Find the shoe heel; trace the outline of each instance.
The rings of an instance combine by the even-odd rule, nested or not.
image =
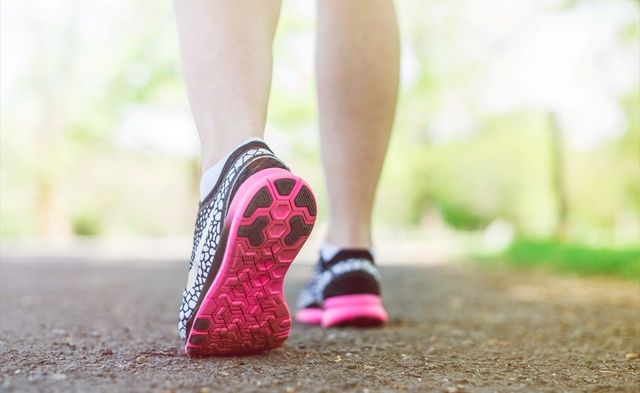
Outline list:
[[[322,327],[346,326],[367,327],[384,325],[388,320],[388,316],[383,306],[380,296],[368,294],[357,294],[353,295],[336,296],[324,300],[324,311],[322,317]]]
[[[302,324],[313,325],[320,325],[322,321],[323,310],[319,308],[304,308],[298,310],[295,317],[296,321]]]
[[[283,284],[286,272],[309,235],[315,222],[316,214],[315,200],[309,186],[301,179],[282,169],[267,169],[259,172],[248,179],[240,186],[229,210],[223,233],[228,232],[225,252],[218,272],[195,315],[195,321],[185,344],[185,352],[191,356],[236,355],[260,352],[280,346],[288,338],[291,322],[290,313],[284,297]]]

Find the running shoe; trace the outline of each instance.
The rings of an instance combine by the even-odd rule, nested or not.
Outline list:
[[[287,339],[292,320],[283,293],[283,281],[287,270],[311,232],[316,216],[316,202],[310,187],[300,178],[292,174],[262,141],[253,141],[238,148],[228,158],[217,183],[200,205],[197,216],[187,284],[179,312],[179,334],[184,341],[185,354],[196,356],[249,354],[277,347]]]
[[[331,260],[323,260],[321,256],[315,267],[313,278],[301,292],[298,298],[296,320],[304,324],[318,324],[324,327],[347,326],[365,327],[382,325],[389,320],[381,299],[380,283],[380,276],[372,255],[368,250],[346,249],[340,251]]]

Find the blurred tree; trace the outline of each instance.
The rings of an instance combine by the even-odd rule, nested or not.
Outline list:
[[[549,113],[550,149],[550,155],[551,161],[550,166],[551,170],[552,188],[555,197],[556,219],[555,236],[562,240],[566,239],[569,221],[568,220],[568,211],[569,211],[565,180],[565,172],[563,152],[565,148],[563,141],[564,139],[557,120],[557,116],[551,112]]]
[[[637,22],[638,3],[630,0],[595,0],[571,2],[445,0],[397,2],[403,35],[402,88],[396,126],[377,201],[376,220],[380,224],[413,229],[439,215],[453,229],[481,231],[494,220],[505,221],[521,235],[542,237],[556,234],[595,245],[637,242],[640,189],[639,158],[640,118],[637,70],[640,29]],[[184,234],[191,231],[198,179],[196,149],[181,148],[193,132],[184,90],[178,74],[178,53],[170,2],[150,6],[145,0],[43,1],[2,2],[2,78],[0,234],[27,236],[40,232],[114,235]],[[311,180],[323,200],[322,177],[317,148],[313,69],[313,1],[285,4],[274,48],[275,67],[267,135],[274,148],[299,173]]]

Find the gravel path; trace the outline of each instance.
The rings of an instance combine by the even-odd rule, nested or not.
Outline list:
[[[135,264],[54,263],[48,260],[22,261],[3,258],[0,273],[0,391],[93,392],[137,391],[172,392],[385,392],[389,391],[484,392],[557,392],[562,391],[617,392],[636,391],[640,385],[640,359],[633,359],[640,350],[640,288],[637,283],[611,280],[563,278],[546,274],[495,269],[485,270],[469,263],[425,267],[401,266],[383,268],[385,299],[393,321],[386,328],[368,330],[346,329],[326,330],[295,325],[285,346],[265,354],[235,358],[190,359],[180,354],[176,331],[176,312],[185,274],[181,262],[152,267]],[[287,297],[292,301],[312,267],[295,264],[287,278]]]

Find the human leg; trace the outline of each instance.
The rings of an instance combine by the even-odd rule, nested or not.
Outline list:
[[[185,341],[185,353],[196,356],[242,354],[260,351],[280,346],[288,336],[291,320],[284,299],[282,284],[286,271],[307,238],[315,221],[316,209],[312,192],[303,180],[292,174],[263,141],[249,139],[263,134],[271,76],[271,47],[280,1],[216,0],[178,0],[175,4],[181,43],[184,73],[194,117],[202,145],[202,163],[201,200],[196,221],[188,278],[179,312],[179,334]]]

